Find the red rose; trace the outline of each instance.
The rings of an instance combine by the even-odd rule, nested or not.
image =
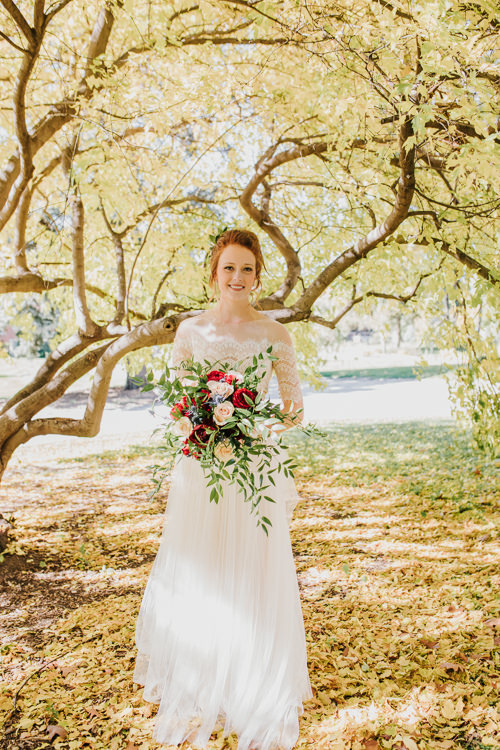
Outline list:
[[[207,376],[207,381],[223,381],[228,383],[232,385],[236,380],[236,376],[228,374],[218,370],[214,370],[209,372]]]
[[[211,427],[205,424],[200,424],[195,427],[188,438],[188,442],[195,446],[200,447],[205,446],[208,442],[210,435],[213,431]]]
[[[178,402],[171,408],[170,413],[172,419],[178,419],[185,415],[185,406],[182,402]]]
[[[181,417],[186,415],[189,408],[189,401],[187,395],[184,395],[181,400],[181,401],[176,403],[171,409],[170,414],[173,419],[178,419]],[[191,397],[191,405],[195,405],[195,400]]]
[[[250,390],[246,388],[239,388],[234,391],[232,397],[232,401],[235,407],[240,408],[249,408],[249,404],[245,397],[248,397],[253,404],[257,395],[256,392]]]
[[[182,453],[186,456],[191,456],[195,458],[195,459],[199,459],[200,458],[200,454],[199,454],[190,447],[187,445],[187,441],[185,441],[185,443],[181,450],[182,450]]]
[[[207,375],[207,380],[218,381],[225,379],[225,375],[222,371],[214,370],[210,371]]]

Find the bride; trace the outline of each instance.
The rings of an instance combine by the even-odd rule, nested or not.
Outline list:
[[[180,456],[174,465],[160,544],[145,590],[136,624],[135,641],[138,650],[133,679],[144,687],[143,699],[159,704],[152,736],[160,743],[178,745],[187,741],[195,747],[206,747],[212,732],[222,729],[225,736],[233,732],[238,735],[238,750],[291,750],[299,736],[298,716],[303,712],[302,702],[312,696],[307,669],[306,643],[295,568],[293,560],[288,525],[298,497],[293,479],[279,471],[269,492],[275,502],[265,506],[272,524],[266,537],[235,485],[227,484],[218,505],[209,501],[209,490],[199,462],[191,456]],[[172,352],[172,363],[182,377],[181,363],[187,359],[234,364],[244,359],[243,369],[259,351],[265,355],[260,389],[265,394],[272,374],[276,372],[287,430],[301,417],[296,413],[303,405],[292,340],[284,325],[255,310],[249,298],[259,286],[263,259],[257,235],[247,230],[229,230],[220,235],[211,252],[210,285],[219,289],[216,304],[207,311],[182,321],[177,329]],[[274,462],[287,458],[283,447]],[[265,354],[270,345],[276,361]]]

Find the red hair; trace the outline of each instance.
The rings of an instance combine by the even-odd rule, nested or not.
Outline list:
[[[211,250],[210,259],[210,269],[209,284],[213,289],[215,282],[219,259],[224,249],[228,246],[232,244],[238,245],[249,249],[255,257],[256,269],[256,280],[259,287],[261,270],[265,268],[264,260],[261,249],[259,240],[256,234],[249,230],[242,230],[234,229],[232,230],[227,230],[220,235]]]

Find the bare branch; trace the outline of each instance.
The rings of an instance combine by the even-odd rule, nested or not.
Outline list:
[[[17,44],[6,34],[1,30],[0,31],[0,37],[1,37],[6,41],[14,48],[20,52],[24,54],[26,51],[24,48]]]
[[[59,0],[59,2],[56,2],[51,6],[47,9],[46,16],[48,21],[52,20],[53,17],[66,7],[72,0]]]
[[[237,45],[268,45],[285,44],[291,41],[284,37],[274,37],[266,38],[262,37],[248,38],[243,38],[217,35],[211,36],[206,34],[198,36],[196,35],[181,38],[182,45],[199,45],[209,43],[216,45],[232,44]]]
[[[25,97],[27,84],[39,53],[43,37],[43,30],[35,37],[34,34],[28,50],[24,52],[21,64],[14,87],[13,106],[14,121],[19,153],[17,173],[10,183],[8,190],[4,187],[4,203],[0,210],[0,230],[4,227],[14,211],[33,173],[33,164],[32,141],[27,129]],[[16,7],[10,0],[1,0],[5,5]]]
[[[439,237],[436,237],[431,240],[435,247],[453,258],[469,268],[494,286],[500,287],[500,278],[496,272],[489,268],[479,261],[466,253],[462,250],[456,247],[453,248],[448,242]],[[428,240],[421,239],[416,244],[425,246],[430,244]]]
[[[411,14],[407,13],[391,3],[386,0],[375,0],[381,7],[389,10],[397,16],[405,19],[414,21],[415,19]]]
[[[18,276],[10,276],[0,277],[0,294],[14,292],[31,293],[41,293],[60,286],[71,286],[73,282],[71,279],[62,278],[58,278],[50,280],[45,280],[42,276],[37,273],[28,271],[28,273],[23,273]]]
[[[442,260],[437,268],[420,276],[413,288],[409,293],[401,295],[374,291],[369,291],[361,295],[355,295],[356,285],[353,286],[353,294],[349,303],[332,320],[328,320],[316,314],[312,314],[307,318],[311,322],[320,324],[331,329],[335,328],[343,317],[357,304],[370,297],[374,297],[397,301],[405,304],[416,296],[423,281],[438,271],[442,265]]]
[[[154,293],[151,305],[151,311],[150,316],[152,320],[158,317],[156,309],[156,304],[159,293],[163,285],[169,276],[175,272],[175,268],[169,268],[163,275],[157,286],[157,287]],[[163,315],[166,313],[164,311]]]
[[[101,208],[106,226],[111,236],[115,251],[118,286],[115,313],[113,323],[118,325],[122,322],[125,315],[126,285],[126,280],[124,260],[124,253],[122,241],[123,232],[119,233],[115,231],[108,219],[104,205],[100,197]]]
[[[495,286],[500,286],[500,279],[497,272],[488,267],[459,248],[454,247],[441,236],[433,237],[431,241],[425,238],[414,240],[414,243],[422,246],[428,246],[432,241],[433,246],[445,253],[469,268],[487,281]],[[439,218],[437,213],[432,210],[424,210],[420,211],[412,211],[408,213],[409,217],[417,215],[430,216],[437,229],[440,230],[443,220]]]
[[[74,306],[77,324],[81,334],[87,336],[94,336],[97,332],[97,326],[92,320],[89,311],[86,298],[85,281],[84,252],[84,207],[79,189],[76,186],[73,191],[72,204],[72,210],[73,274],[73,294]]]
[[[33,17],[35,30],[38,35],[41,31],[45,21],[44,8],[45,4],[45,0],[34,0],[34,6]]]

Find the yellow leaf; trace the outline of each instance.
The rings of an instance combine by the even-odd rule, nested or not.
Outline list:
[[[446,699],[443,704],[441,711],[441,715],[447,719],[451,719],[455,718],[456,714],[455,707],[453,701],[449,699]]]

